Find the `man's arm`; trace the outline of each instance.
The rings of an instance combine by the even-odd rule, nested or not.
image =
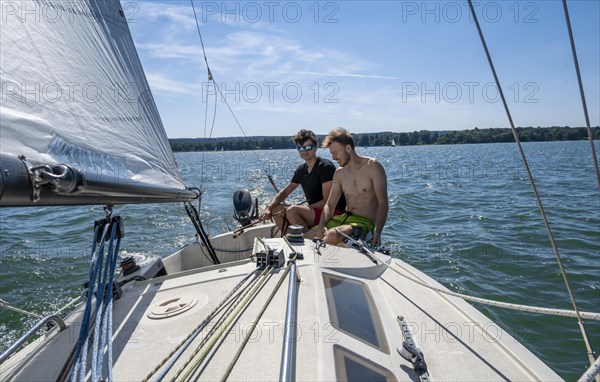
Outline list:
[[[387,219],[389,208],[387,189],[387,177],[383,166],[378,162],[374,162],[372,171],[371,169],[374,191],[378,203],[377,216],[375,223],[375,231],[371,243],[375,246],[379,246],[381,243],[381,233]]]
[[[326,223],[330,220],[333,215],[336,206],[342,193],[341,184],[339,177],[339,169],[334,175],[333,180],[329,183],[331,184],[328,198],[326,204],[324,205],[316,235],[319,238],[323,238]]]
[[[323,199],[320,201],[311,205],[310,206],[310,207],[315,208],[319,208],[323,209],[328,199],[332,186],[332,181],[329,181],[322,183],[322,189]]]
[[[309,206],[313,208],[318,208],[322,209],[326,203],[328,199],[332,184],[331,183],[337,169],[333,163],[325,159],[321,159],[317,167],[312,171],[316,171],[317,176],[321,182],[321,186],[322,200],[321,200]]]
[[[268,219],[272,217],[272,210],[286,200],[289,195],[297,188],[299,184],[297,183],[290,182],[286,187],[279,191],[271,201],[267,205],[261,217],[262,220]]]

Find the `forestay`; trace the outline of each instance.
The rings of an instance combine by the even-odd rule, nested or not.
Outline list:
[[[97,0],[65,1],[44,0],[32,2],[1,2],[0,60],[1,104],[0,125],[1,129],[0,152],[6,157],[24,156],[30,165],[65,163],[83,174],[87,181],[100,180],[120,185],[127,184],[130,195],[143,194],[136,186],[151,185],[159,188],[183,190],[184,186],[159,115],[131,37],[124,12],[119,2],[114,0]]]

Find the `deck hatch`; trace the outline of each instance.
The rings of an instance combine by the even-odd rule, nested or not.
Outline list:
[[[333,345],[334,353],[336,373],[336,379],[339,381],[362,381],[385,382],[392,382],[397,380],[392,372],[385,368],[365,358],[338,345]]]
[[[375,308],[374,301],[366,284],[360,281],[327,273],[323,273],[323,277],[329,313],[330,318],[334,327],[341,331],[388,354],[389,354],[389,347],[386,341],[380,317]]]

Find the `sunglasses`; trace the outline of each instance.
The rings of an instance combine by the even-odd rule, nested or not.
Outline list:
[[[314,147],[315,149],[315,145],[305,145],[303,146],[297,146],[297,150],[300,152],[307,151],[311,151]]]

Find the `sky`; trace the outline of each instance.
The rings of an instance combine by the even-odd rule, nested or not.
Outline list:
[[[456,130],[510,127],[467,1],[194,1],[194,9],[190,0],[150,1],[121,0],[136,46],[168,136],[175,138],[220,137],[268,135],[292,135],[304,127],[322,135],[340,125],[354,133]],[[473,3],[516,126],[585,126],[585,120],[561,1],[481,1]],[[568,4],[592,127],[600,124],[600,2],[596,0],[571,0]],[[209,82],[198,27],[213,77],[222,95]]]

